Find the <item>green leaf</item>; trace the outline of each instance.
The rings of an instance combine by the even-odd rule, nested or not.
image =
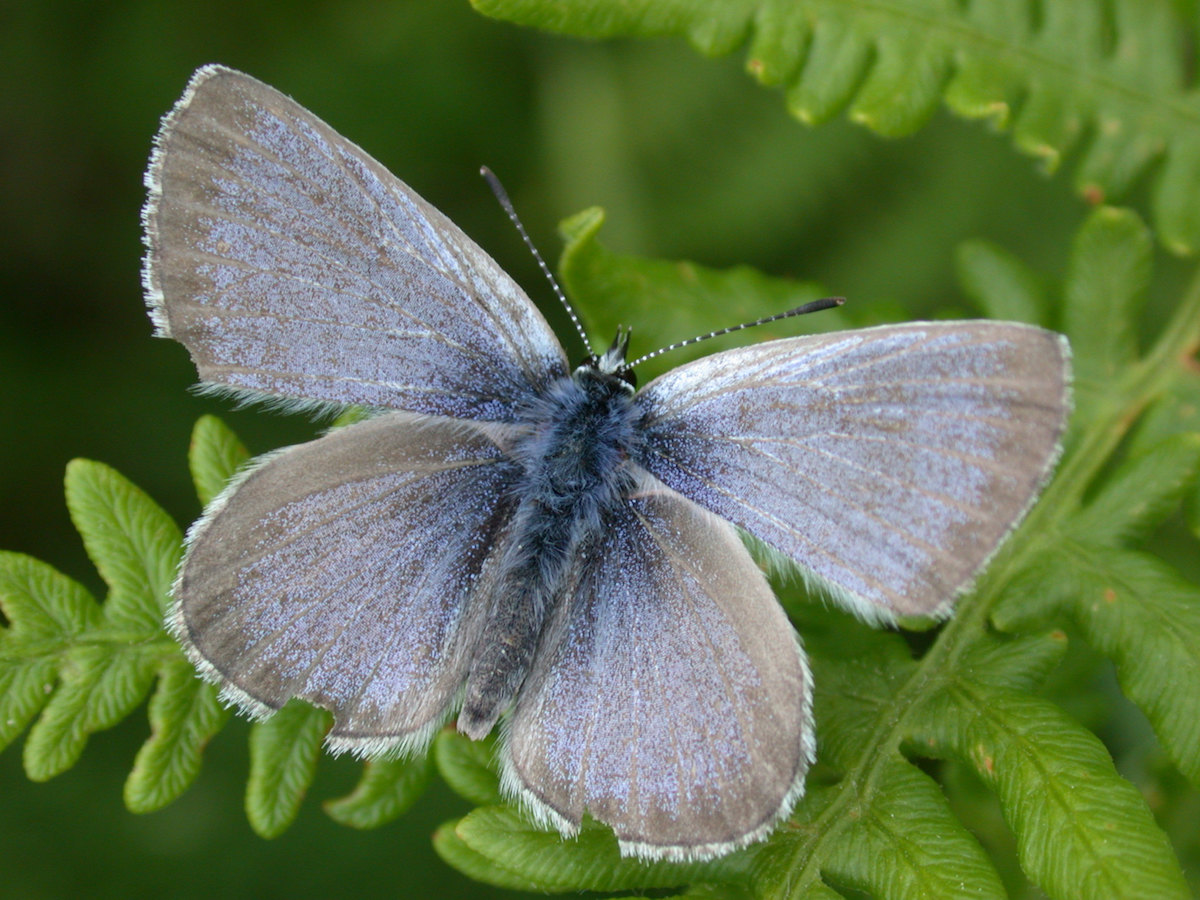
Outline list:
[[[287,829],[298,814],[301,803],[314,777],[323,739],[331,724],[331,715],[299,700],[293,700],[268,719],[254,724],[250,736],[250,772],[244,806],[253,831],[265,838],[277,837]]]
[[[695,900],[753,900],[757,895],[750,885],[727,883],[699,883],[690,885],[683,890],[670,896]],[[836,899],[839,895],[831,893],[823,896]],[[651,900],[651,896],[641,895],[640,900]],[[655,893],[653,897],[661,897],[663,894]],[[623,900],[630,895],[621,894]],[[637,896],[630,900],[639,900]]]
[[[589,0],[471,0],[478,11],[496,18],[583,38],[683,36],[705,53],[721,53],[747,44],[746,69],[764,84],[782,87],[788,111],[808,124],[822,123],[846,109],[852,119],[886,136],[909,134],[926,124],[941,100],[957,115],[1012,129],[1014,144],[1052,171],[1086,138],[1075,174],[1076,189],[1093,203],[1117,199],[1161,161],[1153,192],[1156,226],[1168,248],[1188,254],[1200,247],[1200,212],[1192,199],[1200,194],[1200,99],[1192,88],[1186,47],[1188,27],[1168,0],[1065,0],[1032,6],[1022,0],[962,3],[951,0],[898,0],[885,4],[843,0]]]
[[[898,898],[918,898],[962,896],[1003,899],[1006,895],[996,873],[978,843],[953,816],[938,785],[908,762],[896,758],[879,770],[880,785],[871,798],[871,809],[856,810],[843,835],[831,845],[821,870],[835,883],[849,885],[869,894]]]
[[[810,787],[794,817],[795,822],[780,830],[760,852],[757,861],[756,893],[760,896],[824,896],[820,878],[875,896],[899,897],[1006,896],[990,860],[975,839],[953,815],[939,786],[912,764],[872,743],[869,750],[886,754],[884,759],[873,757],[870,782],[851,776],[834,786]]]
[[[404,814],[425,791],[432,769],[432,761],[427,755],[414,759],[369,761],[365,763],[362,777],[352,793],[324,804],[325,813],[341,824],[362,829],[375,828],[394,820]]]
[[[1072,598],[1076,608],[1076,619],[1089,642],[1116,663],[1118,680],[1124,693],[1145,713],[1169,757],[1194,784],[1200,787],[1200,588],[1184,580],[1162,561],[1145,553],[1095,550],[1085,564],[1090,569],[1079,579],[1092,585]]]
[[[101,609],[86,588],[43,562],[22,554],[0,551],[0,609],[11,624],[4,632],[7,646],[37,642],[62,643],[74,636],[98,626],[102,619]]]
[[[1071,616],[1090,644],[1114,660],[1123,692],[1145,712],[1169,757],[1194,784],[1200,784],[1200,588],[1184,580],[1159,559],[1143,553],[1110,547],[1099,547],[1065,539],[1057,543],[1055,554],[1048,554],[1043,566],[1060,576],[1041,581],[1054,590],[1038,595],[1036,601]],[[1021,626],[1021,618],[1030,613],[1011,604],[997,609],[997,626],[1007,629]]]
[[[915,665],[908,647],[898,634],[870,630],[861,635],[864,639],[856,650],[839,652],[838,642],[831,646],[821,635],[814,635],[806,629],[804,633],[810,648],[814,685],[814,718],[820,723],[819,750],[821,762],[845,770],[852,768],[872,739],[880,718],[886,716],[894,703],[897,690],[914,675]]]
[[[1193,142],[1173,140],[1169,145],[1165,163],[1153,191],[1152,202],[1156,224],[1168,249],[1181,255],[1194,253],[1200,242],[1200,209],[1194,201],[1195,184],[1200,183],[1200,146]],[[1194,95],[1181,104],[1182,110],[1195,115],[1198,101]]]
[[[800,900],[843,900],[843,894],[819,881],[805,886],[799,891],[789,892],[789,896]]]
[[[1200,470],[1200,433],[1183,433],[1167,438],[1155,446],[1127,460],[1105,481],[1104,485],[1072,525],[1072,531],[1081,541],[1112,545],[1144,539],[1176,509],[1187,491],[1192,487]]]
[[[208,741],[222,728],[228,717],[228,712],[218,700],[216,687],[200,680],[192,666],[181,656],[171,658],[160,668],[158,687],[149,704],[149,717],[152,734],[139,751],[124,789],[124,801],[130,812],[141,813],[156,811],[177,799],[193,782],[201,767],[201,754]]]
[[[577,838],[563,839],[557,832],[536,828],[509,806],[491,806],[477,809],[453,825],[454,841],[450,841],[452,858],[442,857],[456,867],[461,860],[488,860],[470,875],[498,887],[541,890],[547,892],[610,891],[673,887],[699,880],[734,880],[747,877],[749,855],[741,852],[710,863],[644,863],[619,855],[616,838],[608,828],[585,822]],[[471,855],[456,853],[459,842],[471,851]]]
[[[432,755],[443,778],[454,791],[473,804],[484,806],[502,803],[499,777],[495,767],[496,751],[494,738],[489,737],[477,742],[454,730],[447,728],[438,733],[434,742]]]
[[[1066,285],[1064,324],[1075,355],[1074,366],[1078,390],[1089,397],[1110,390],[1113,380],[1137,355],[1135,324],[1139,316],[1151,270],[1152,248],[1148,231],[1138,217],[1128,210],[1102,208],[1091,215],[1075,240]]]
[[[995,792],[1016,839],[1022,867],[1052,898],[1187,897],[1187,890],[1165,835],[1158,828],[1137,789],[1117,774],[1101,742],[1054,706],[1036,698],[976,684],[962,678],[948,689],[929,696],[914,721],[915,740],[941,754],[969,763]]]
[[[474,850],[457,835],[458,820],[439,826],[433,837],[433,846],[440,858],[447,864],[473,880],[510,890],[549,893],[555,892],[553,886],[533,881],[507,869],[493,860]]]
[[[59,672],[60,685],[31,729],[24,748],[25,771],[31,780],[43,781],[62,773],[77,761],[91,733],[111,727],[127,716],[142,702],[153,681],[156,664],[154,648],[116,653],[108,645],[84,645],[73,646],[64,656]]]
[[[1039,276],[1008,252],[984,241],[966,241],[959,245],[956,256],[958,279],[964,290],[990,318],[1046,325],[1046,290],[1043,281]]]
[[[1067,637],[1061,630],[1054,630],[1019,636],[989,632],[980,637],[964,654],[960,669],[970,673],[973,679],[986,682],[991,687],[1001,687],[1008,690],[1030,692],[1038,689],[1052,670],[1060,663],[1067,650]]]
[[[0,628],[0,751],[12,742],[49,700],[58,678],[58,664],[65,647],[79,634],[99,624],[102,617],[100,608],[84,587],[42,562],[20,554],[0,552],[0,611],[11,625]]]
[[[721,271],[686,262],[648,259],[614,254],[595,239],[604,221],[604,211],[593,207],[563,221],[558,228],[567,242],[558,268],[564,287],[582,309],[591,311],[592,331],[600,336],[594,343],[607,346],[619,326],[632,326],[641,346],[656,348],[709,331],[714,309],[721,309],[721,316],[732,324],[748,321],[820,298],[822,293],[814,284],[767,277],[745,265]],[[829,310],[805,318],[814,331],[834,330],[846,324],[839,310]],[[717,350],[722,344],[720,337],[698,348],[685,347],[671,354],[671,365]],[[787,333],[768,324],[760,327],[762,339]]]
[[[1138,424],[1126,448],[1127,454],[1131,457],[1144,453],[1164,440],[1180,433],[1187,432],[1200,433],[1200,371],[1194,369],[1194,362],[1186,355],[1178,360],[1179,366],[1173,377],[1158,397],[1154,399]]]
[[[67,467],[66,496],[73,523],[83,538],[88,554],[111,591],[103,606],[105,620],[113,626],[141,633],[158,632],[180,556],[182,535],[170,517],[142,491],[110,467],[88,460],[73,460]]]
[[[0,751],[9,745],[44,706],[53,689],[56,678],[56,666],[52,660],[47,659],[18,662],[8,659],[6,645],[0,640]]]
[[[0,652],[0,687],[6,689],[0,707],[5,719],[0,735],[7,745],[41,708],[41,716],[30,730],[24,749],[25,770],[32,780],[47,780],[75,764],[91,733],[114,726],[141,703],[153,683],[155,672],[169,646],[161,629],[161,610],[179,555],[180,532],[160,508],[122,476],[100,464],[75,459],[68,467],[66,485],[69,509],[90,555],[112,590],[103,607],[98,607],[83,588],[41,563],[8,553],[0,561],[0,602],[13,627],[4,632]]]
[[[872,62],[867,23],[851,17],[829,16],[817,19],[812,27],[810,48],[805,65],[820,67],[825,74],[821,79],[793,79],[785,86],[786,106],[790,113],[809,125],[822,123],[834,117],[850,103]],[[757,55],[751,58],[751,67],[778,67],[788,64],[798,71],[804,58],[794,59],[790,54],[782,59]],[[794,16],[790,24],[799,25],[794,31],[780,33],[776,40],[803,43],[809,15]]]
[[[233,431],[218,416],[206,415],[199,418],[193,428],[188,454],[188,462],[193,482],[202,505],[207,506],[223,489],[239,468],[249,457],[248,451]]]
[[[944,87],[953,69],[953,50],[948,43],[928,40],[926,32],[919,29],[897,29],[893,31],[879,32],[874,39],[874,55],[871,66],[852,103],[849,112],[850,118],[885,136],[894,137],[906,136],[917,130],[931,118],[938,107]]]
[[[1194,784],[1200,784],[1200,588],[1188,582],[1157,557],[1127,549],[1121,544],[1143,537],[1160,524],[1195,481],[1200,462],[1200,434],[1186,433],[1173,436],[1130,458],[1113,473],[1062,534],[1028,562],[1028,568],[1013,585],[1008,597],[995,608],[992,618],[997,627],[1009,631],[1028,629],[1058,616],[1069,618],[1082,632],[1088,643],[1114,661],[1122,691],[1145,713],[1168,756]]]

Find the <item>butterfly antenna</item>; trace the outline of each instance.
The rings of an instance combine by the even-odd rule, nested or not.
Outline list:
[[[505,189],[495,174],[488,167],[482,166],[479,173],[485,178],[494,194],[534,257],[568,315],[583,343],[586,350],[590,353],[591,349],[588,338],[576,313],[531,239],[528,235],[513,206]]]
[[[777,314],[722,329],[687,339],[653,351],[627,364],[631,368],[667,352],[730,333],[784,319],[837,307],[844,304],[845,299],[840,297],[819,299]]]

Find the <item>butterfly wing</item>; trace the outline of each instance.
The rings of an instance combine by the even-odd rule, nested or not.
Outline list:
[[[821,581],[834,597],[867,619],[889,619],[899,614],[943,614],[1032,502],[1056,459],[1068,409],[1069,358],[1061,337],[1031,326],[981,321],[909,324],[780,340],[720,353],[677,368],[649,384],[638,397],[645,413],[645,443],[641,463],[663,482],[795,560]]]
[[[407,413],[388,413],[270,456],[220,497],[191,531],[169,618],[172,629],[204,673],[251,714],[266,715],[298,696],[335,713],[330,747],[367,754],[422,748],[447,716],[463,680],[481,623],[469,598],[508,514],[505,497],[516,471],[490,440],[444,420],[420,420]]]
[[[613,827],[624,851],[648,858],[708,858],[754,841],[791,810],[814,752],[811,722],[810,679],[798,640],[765,580],[731,526],[648,477],[646,486],[614,515],[557,612],[510,718],[504,761],[504,782],[540,819],[571,835],[586,812]]]
[[[337,404],[356,404],[491,421],[509,421],[530,387],[566,373],[566,359],[550,328],[518,286],[462,231],[364,152],[286,96],[249,76],[216,65],[198,69],[182,99],[164,120],[146,179],[150,194],[144,213],[147,252],[144,274],[148,303],[159,334],[176,338],[187,347],[205,382],[253,394]]]

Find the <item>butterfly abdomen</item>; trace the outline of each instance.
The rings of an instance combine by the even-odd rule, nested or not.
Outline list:
[[[486,735],[521,687],[550,611],[561,594],[581,545],[601,537],[607,511],[622,501],[632,478],[627,471],[636,432],[632,390],[618,378],[584,366],[571,378],[559,381],[525,413],[530,432],[511,452],[524,471],[515,488],[512,538],[504,552],[492,597],[483,646],[471,664],[458,728],[475,740]]]

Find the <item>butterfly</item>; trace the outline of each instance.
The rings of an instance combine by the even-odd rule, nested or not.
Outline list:
[[[622,853],[648,859],[708,859],[761,839],[794,807],[815,754],[811,675],[798,637],[744,543],[742,532],[795,562],[812,586],[868,621],[945,615],[1040,491],[1057,457],[1068,408],[1069,354],[1064,338],[1037,327],[999,321],[922,322],[761,342],[687,363],[637,389],[627,357],[628,331],[574,369],[543,316],[507,274],[456,226],[368,155],[291,99],[248,75],[213,64],[200,69],[163,122],[147,174],[145,292],[156,331],[185,345],[204,384],[240,397],[304,406],[365,405],[376,414],[311,441],[258,458],[216,498],[189,532],[167,625],[205,678],[252,717],[268,716],[296,696],[333,712],[327,747],[368,757],[420,752],[454,715],[459,732],[480,740],[501,720],[501,786],[540,823],[574,835],[587,814],[612,827]]]

